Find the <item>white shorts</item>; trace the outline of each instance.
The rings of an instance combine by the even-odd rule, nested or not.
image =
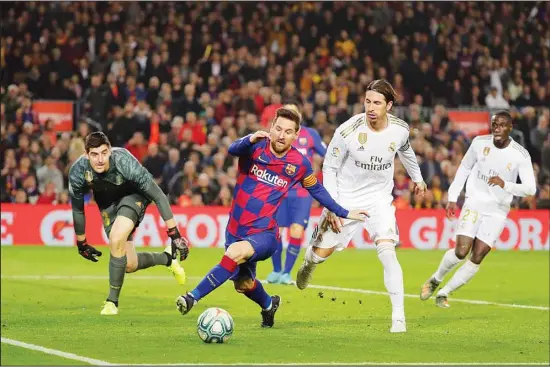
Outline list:
[[[387,239],[393,241],[397,244],[399,240],[399,235],[395,215],[395,208],[390,201],[378,201],[365,207],[370,216],[364,222],[345,219],[340,233],[335,233],[329,228],[325,218],[328,211],[325,207],[322,213],[317,226],[310,241],[310,245],[320,248],[335,248],[336,251],[340,251],[347,247],[354,236],[357,230],[362,230],[363,225],[369,235],[371,240],[374,242],[380,239]]]
[[[490,246],[492,248],[498,239],[505,225],[507,215],[501,212],[487,211],[483,210],[480,206],[468,201],[466,201],[462,208],[455,233],[455,242],[456,240],[456,236],[460,235],[472,238],[476,238]]]

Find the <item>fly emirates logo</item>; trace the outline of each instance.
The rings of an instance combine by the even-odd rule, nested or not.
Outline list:
[[[281,178],[277,175],[269,172],[267,170],[261,169],[255,164],[254,164],[250,172],[257,177],[259,181],[268,184],[272,186],[276,186],[284,188],[288,185],[288,181]]]

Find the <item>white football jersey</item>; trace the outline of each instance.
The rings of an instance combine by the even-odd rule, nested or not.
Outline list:
[[[388,127],[381,131],[374,131],[368,127],[366,116],[363,112],[354,116],[337,128],[333,137],[328,147],[323,166],[323,183],[329,193],[343,206],[347,208],[357,208],[378,198],[390,199],[394,184],[394,160],[397,152],[414,183],[423,181],[415,155],[409,143],[409,127],[407,123],[388,113]]]
[[[510,205],[514,195],[522,197],[536,194],[536,181],[529,153],[519,144],[512,139],[508,146],[502,150],[494,146],[492,135],[483,135],[475,138],[462,160],[461,164],[448,191],[448,200],[455,203],[458,198],[466,180],[466,198],[476,203],[488,211],[509,211]],[[487,181],[494,176],[499,176],[505,183],[504,189],[497,185],[490,186]],[[517,184],[518,174],[521,180],[521,184]]]

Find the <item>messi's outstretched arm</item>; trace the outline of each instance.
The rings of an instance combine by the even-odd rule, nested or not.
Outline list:
[[[305,178],[301,182],[303,187],[308,190],[312,197],[318,201],[322,205],[335,214],[339,217],[343,218],[347,218],[349,214],[349,211],[342,207],[331,197],[329,193],[322,184],[320,184],[314,174],[310,174]]]
[[[125,179],[133,183],[137,189],[145,195],[155,203],[161,216],[165,222],[168,229],[168,234],[172,241],[173,249],[172,254],[175,259],[176,253],[176,247],[180,252],[181,260],[185,259],[188,253],[187,240],[180,235],[175,219],[168,200],[166,196],[154,180],[152,176],[145,167],[141,165],[137,159],[129,152],[125,150],[125,154],[119,155],[117,163],[117,167]]]
[[[333,199],[329,193],[321,183],[319,183],[314,173],[308,160],[304,158],[304,160],[306,167],[306,172],[303,179],[301,181],[302,186],[310,193],[312,197],[318,201],[322,205],[337,216],[341,218],[346,218],[356,220],[363,220],[365,216],[369,216],[365,210],[353,210],[349,211],[341,206]]]
[[[91,246],[87,244],[85,232],[84,190],[85,188],[84,176],[84,172],[81,168],[81,160],[77,160],[69,170],[69,192],[71,200],[72,211],[74,228],[77,240],[77,246],[79,254],[90,261],[97,262],[102,253]]]

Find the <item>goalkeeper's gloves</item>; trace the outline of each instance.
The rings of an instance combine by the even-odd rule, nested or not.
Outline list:
[[[181,236],[177,227],[168,229],[167,234],[171,238],[172,254],[172,258],[175,259],[177,258],[177,251],[179,251],[179,260],[182,261],[186,259],[189,253],[188,240]]]
[[[82,241],[77,241],[78,253],[86,259],[95,262],[99,261],[98,260],[97,258],[101,256],[102,252],[96,249],[92,246],[87,244],[87,240],[86,239]]]

